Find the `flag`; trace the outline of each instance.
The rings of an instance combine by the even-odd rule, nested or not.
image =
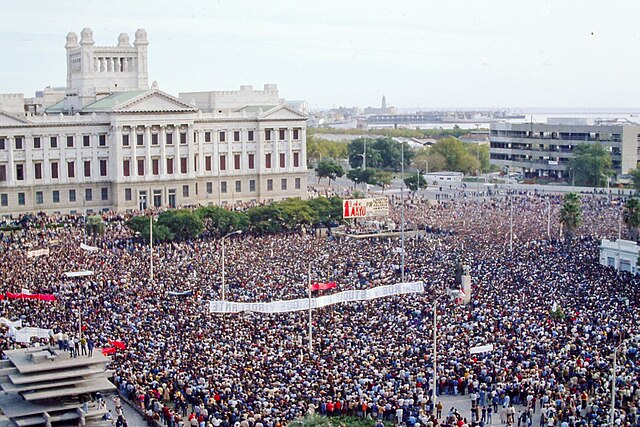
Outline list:
[[[88,251],[98,251],[98,248],[94,246],[90,246],[83,243],[81,243],[80,246],[81,249]]]
[[[126,349],[126,345],[123,342],[119,341],[115,341],[109,340],[109,343],[114,347],[121,350],[125,350]]]
[[[312,284],[311,289],[313,291],[326,290],[336,288],[337,286],[335,282],[330,282],[328,283],[316,283]]]
[[[21,293],[26,295],[30,295],[31,293],[28,289],[24,288],[22,288],[21,291]]]
[[[113,354],[116,352],[116,348],[114,347],[108,347],[102,349],[102,354],[105,356],[112,354]]]
[[[43,301],[55,301],[56,299],[56,297],[54,295],[50,294],[37,294],[38,300]]]

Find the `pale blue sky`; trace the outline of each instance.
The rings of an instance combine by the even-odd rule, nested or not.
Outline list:
[[[378,106],[383,93],[391,105],[413,108],[466,107],[640,107],[640,1],[528,0],[441,0],[347,1],[262,0],[174,1],[157,0],[99,1],[59,0],[53,1],[11,0],[2,3],[2,24],[0,28],[0,54],[4,61],[0,71],[0,93],[21,92],[28,96],[48,85],[64,86],[66,74],[64,45],[66,33],[92,27],[97,45],[116,45],[118,33],[127,32],[132,39],[137,28],[146,28],[149,38],[149,80],[157,80],[162,90],[175,94],[182,91],[235,89],[246,83],[260,89],[264,83],[277,83],[283,98],[308,100],[312,108],[338,106]]]

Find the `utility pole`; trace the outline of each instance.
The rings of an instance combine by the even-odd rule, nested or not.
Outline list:
[[[309,262],[308,269],[308,320],[309,340],[308,345],[309,355],[311,356],[313,352],[312,339],[312,332],[313,334],[312,325],[312,315],[311,292],[311,262]]]
[[[401,251],[402,249],[401,258],[401,282],[405,284],[405,221],[404,180],[404,145],[405,144],[401,143],[401,176],[402,174],[401,183],[401,197],[402,201],[401,210]]]
[[[153,253],[153,214],[154,213],[150,212],[149,222],[150,228],[150,280],[153,281],[154,279],[154,274]]]

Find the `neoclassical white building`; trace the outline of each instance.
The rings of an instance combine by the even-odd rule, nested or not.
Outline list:
[[[117,47],[96,47],[91,29],[83,29],[80,40],[73,32],[67,36],[67,86],[64,98],[52,105],[45,104],[34,109],[32,100],[26,111],[46,111],[41,114],[16,114],[16,94],[0,95],[0,215],[17,214],[25,212],[72,213],[135,209],[142,206],[169,206],[225,204],[240,201],[265,201],[306,196],[306,116],[280,100],[276,85],[266,85],[263,91],[244,85],[240,90],[185,93],[175,97],[159,90],[155,83],[149,87],[147,69],[147,36],[145,30],[137,30],[133,45],[126,34],[119,35]]]

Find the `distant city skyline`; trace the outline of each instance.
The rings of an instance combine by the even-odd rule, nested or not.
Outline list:
[[[149,81],[158,81],[160,89],[176,95],[180,92],[204,90],[233,90],[246,83],[260,89],[265,83],[277,83],[283,98],[307,100],[312,108],[379,106],[384,94],[388,105],[415,110],[470,108],[532,108],[640,110],[640,58],[635,52],[639,41],[640,2],[621,0],[610,5],[597,1],[421,1],[336,1],[313,2],[244,0],[187,1],[177,4],[166,0],[128,2],[116,0],[103,2],[62,0],[51,4],[28,0],[4,4],[0,51],[6,62],[0,71],[0,93],[23,93],[27,98],[47,86],[66,86],[65,39],[68,32],[80,33],[83,27],[92,27],[97,45],[113,45],[123,31],[132,37],[137,28],[145,28],[149,36]]]

